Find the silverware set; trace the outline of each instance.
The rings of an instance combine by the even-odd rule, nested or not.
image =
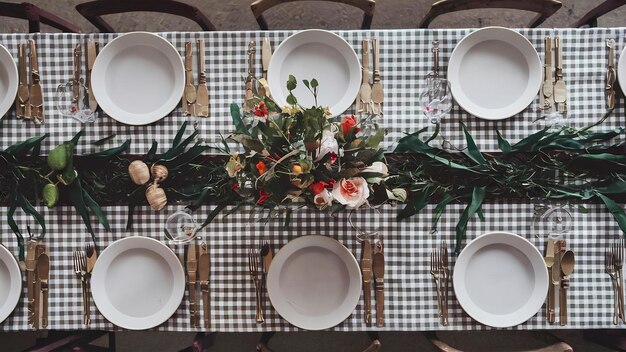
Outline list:
[[[362,41],[362,82],[358,97],[357,98],[357,111],[377,115],[383,115],[384,89],[381,80],[379,64],[379,40],[376,38]],[[369,46],[371,42],[373,57],[373,67],[372,84],[370,84],[369,63]]]
[[[49,277],[50,264],[46,246],[31,238],[27,244],[27,252],[25,260],[25,264],[27,273],[28,313],[28,323],[36,329],[48,327],[48,299]]]
[[[615,86],[616,78],[615,55],[615,49],[616,43],[614,39],[609,39],[606,44],[608,49],[608,60],[606,78],[605,87],[605,91],[608,109],[614,109],[616,100]]]
[[[555,36],[554,40],[549,36],[545,36],[545,52],[544,75],[544,82],[541,88],[540,97],[540,104],[544,111],[553,112],[557,111],[562,114],[567,114],[567,88],[563,76],[562,53],[562,48],[561,41],[559,36]]]
[[[373,248],[373,261],[372,268],[374,280],[376,307],[376,327],[384,327],[384,280],[385,266],[382,240],[378,239],[374,241]],[[371,286],[367,286],[366,290],[370,290]]]
[[[264,322],[264,316],[261,297],[261,282],[263,281],[259,279],[259,275],[263,276],[263,271],[259,269],[259,265],[260,259],[258,251],[254,248],[250,248],[248,253],[249,271],[252,280],[254,285],[255,291],[255,303],[256,311],[255,318],[257,323],[261,323]]]
[[[567,294],[570,284],[570,277],[574,270],[575,259],[573,251],[567,250],[566,240],[558,240],[548,239],[546,246],[546,254],[544,258],[548,272],[549,281],[548,294],[546,301],[546,319],[551,324],[555,324],[557,311],[556,304],[556,296],[558,300],[559,307],[558,312],[560,325],[568,325],[568,298]]]
[[[210,291],[209,287],[210,265],[210,258],[206,242],[202,242],[199,246],[195,243],[190,243],[187,247],[187,254],[186,263],[187,277],[190,305],[189,303],[190,317],[190,326],[198,328],[200,327],[199,319],[200,315],[199,310],[200,305],[197,300],[196,292],[198,282],[200,286],[202,298],[203,320],[205,329],[210,327]]]
[[[614,292],[614,305],[613,324],[617,325],[621,321],[622,323],[626,322],[624,314],[624,299],[623,276],[624,246],[624,239],[619,239],[611,244],[605,253],[605,270],[611,279]]]
[[[84,49],[80,43],[76,45],[73,51],[73,74],[71,80],[58,86],[57,91],[57,109],[65,116],[69,116],[83,123],[93,122],[97,116],[96,112],[98,104],[92,92],[91,73],[97,56],[99,44],[92,39],[85,39]],[[82,77],[83,54],[85,58],[85,78]]]
[[[438,313],[440,317],[440,321],[442,325],[447,326],[448,324],[448,291],[450,275],[449,268],[447,242],[443,240],[439,247],[432,250],[430,261],[430,272],[433,277],[436,289],[438,305]]]
[[[205,54],[205,43],[203,39],[198,39],[196,44],[197,52],[198,85],[194,85],[193,66],[193,53],[192,42],[185,42],[185,89],[181,100],[183,113],[184,116],[192,116],[209,117],[209,97],[208,88],[206,83]]]
[[[29,53],[28,55],[30,66],[27,65],[26,58],[26,49],[24,44],[18,44],[18,93],[16,99],[16,114],[17,118],[22,118],[28,120],[32,120],[36,123],[40,124],[44,122],[43,96],[42,87],[40,83],[40,76],[38,62],[36,43],[33,39],[29,39]],[[29,84],[28,74],[29,66],[31,79]]]
[[[91,295],[90,282],[91,275],[97,259],[97,256],[94,245],[89,244],[85,246],[85,250],[75,250],[73,258],[75,275],[81,280],[83,303],[83,325],[90,325],[91,321],[90,315],[90,299]]]

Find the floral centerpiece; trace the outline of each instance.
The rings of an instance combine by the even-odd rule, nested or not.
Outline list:
[[[242,117],[238,104],[231,104],[231,114],[237,131],[228,137],[243,146],[243,153],[233,152],[225,167],[232,180],[232,187],[242,198],[252,200],[257,204],[270,207],[287,204],[309,204],[321,209],[359,208],[365,205],[376,205],[392,202],[404,202],[407,192],[403,189],[391,189],[386,185],[390,177],[381,144],[386,131],[378,125],[378,117],[373,115],[358,117],[352,114],[334,118],[326,107],[317,106],[318,83],[315,79],[301,81],[315,98],[316,106],[307,108],[300,105],[292,92],[297,86],[296,77],[290,76],[286,84],[289,94],[287,98],[288,106],[278,106],[270,97],[256,96],[247,103],[247,111]]]

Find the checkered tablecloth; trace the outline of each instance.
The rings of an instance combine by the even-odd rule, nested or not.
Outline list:
[[[296,211],[288,228],[282,227],[282,221],[256,222],[251,220],[253,209],[242,209],[226,217],[219,216],[202,233],[212,254],[211,291],[211,318],[213,331],[297,331],[269,307],[266,312],[266,323],[255,324],[253,286],[247,271],[246,248],[264,239],[270,240],[276,250],[295,237],[305,234],[319,234],[334,237],[360,258],[360,246],[347,220],[347,211],[335,217],[307,209]],[[386,324],[382,330],[436,330],[485,329],[462,311],[450,287],[450,325],[445,328],[438,323],[436,294],[429,271],[429,252],[443,238],[454,244],[454,229],[464,205],[448,205],[436,233],[430,232],[434,207],[430,205],[414,218],[398,222],[395,218],[398,209],[388,206],[381,208],[381,214],[368,210],[359,210],[367,228],[378,228],[384,240],[386,259]],[[360,54],[360,40],[378,36],[381,46],[381,72],[385,88],[384,127],[389,130],[385,146],[391,151],[404,132],[411,132],[428,125],[418,108],[417,98],[431,65],[430,44],[434,38],[440,40],[441,64],[445,66],[456,43],[472,30],[412,30],[338,31]],[[588,214],[574,212],[573,231],[566,237],[569,246],[576,254],[576,268],[572,278],[570,292],[570,328],[612,328],[612,288],[603,266],[604,251],[610,241],[621,236],[620,230],[603,205],[587,205]],[[615,38],[619,54],[626,43],[626,29],[520,29],[543,56],[543,36],[560,34],[563,44],[564,74],[568,87],[569,124],[579,128],[596,121],[605,113],[604,82],[606,56],[605,39]],[[114,38],[116,34],[0,34],[0,42],[17,58],[17,46],[31,36],[37,40],[44,91],[46,123],[40,126],[16,119],[12,111],[0,121],[0,145],[1,149],[37,134],[50,133],[43,146],[44,153],[72,136],[84,126],[55,112],[54,93],[57,85],[72,78],[72,48],[89,36],[104,44]],[[206,43],[207,77],[210,95],[211,118],[198,121],[202,137],[213,143],[233,129],[229,114],[229,103],[242,101],[247,64],[245,55],[248,42],[268,36],[274,48],[293,31],[257,32],[162,33],[182,54],[185,41],[204,38]],[[48,226],[46,239],[51,255],[50,300],[50,329],[83,329],[80,282],[74,275],[71,258],[72,251],[83,246],[90,238],[80,218],[71,206],[50,210],[40,207]],[[489,122],[470,117],[456,105],[443,123],[444,134],[455,144],[462,145],[464,138],[457,121],[465,122],[481,150],[497,150],[496,128],[511,141],[519,140],[543,127],[532,122],[540,116],[537,99],[523,112],[505,121]],[[132,139],[130,154],[145,154],[154,139],[167,146],[184,120],[178,108],[167,118],[148,126],[124,126],[105,116],[85,127],[84,142],[92,142],[112,134],[119,140]],[[483,205],[485,221],[472,220],[468,227],[468,240],[488,231],[507,231],[522,235],[543,251],[544,240],[533,228],[533,204],[502,201]],[[166,216],[177,209],[170,205],[158,214],[145,206],[136,210],[134,229],[125,233],[126,206],[104,207],[111,224],[111,233],[97,227],[96,234],[101,248],[125,236],[142,235],[164,240],[163,226]],[[186,295],[177,312],[156,330],[171,331],[193,331],[188,322],[188,301]],[[0,325],[0,330],[27,330],[26,290],[13,314]],[[361,301],[352,315],[333,330],[342,331],[371,330],[363,324]],[[2,243],[17,255],[16,240],[7,223],[0,221]],[[546,323],[542,309],[537,315],[515,329],[558,328]],[[623,125],[624,101],[621,97],[615,114],[602,125],[608,129]],[[98,313],[92,320],[91,329],[116,329]],[[25,227],[32,219],[18,211],[16,219],[20,227]],[[202,220],[212,207],[203,207],[195,215]],[[90,143],[80,143],[78,153],[91,151]],[[172,250],[182,256],[183,247],[171,245]],[[6,217],[7,208],[0,208],[0,220]]]

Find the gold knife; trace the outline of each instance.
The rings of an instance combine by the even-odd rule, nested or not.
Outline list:
[[[36,302],[35,298],[36,294],[35,288],[36,280],[35,272],[37,264],[36,259],[36,251],[37,241],[30,239],[27,244],[27,252],[26,256],[25,263],[27,274],[27,284],[28,306],[28,323],[34,326],[35,318],[35,309],[34,309]]]
[[[382,241],[378,240],[375,244],[373,259],[373,271],[375,280],[376,312],[376,327],[384,327],[384,270],[385,272],[384,263],[384,257],[383,252]]]
[[[264,37],[261,48],[262,50],[262,67],[263,75],[262,80],[259,80],[259,96],[271,96],[267,80],[268,71],[272,53],[270,41],[268,37]]]
[[[372,269],[372,250],[370,241],[366,239],[362,244],[362,254],[361,267],[363,284],[364,300],[364,320],[367,326],[371,326],[371,291]]]
[[[87,272],[85,282],[87,295],[85,305],[87,309],[86,314],[87,317],[86,322],[89,326],[91,321],[90,316],[90,311],[91,303],[90,305],[91,295],[91,291],[90,282],[91,274],[96,263],[97,259],[97,255],[96,250],[94,245],[88,245],[85,250],[87,262]]]
[[[442,282],[443,284],[441,289],[442,293],[442,300],[443,304],[442,315],[442,323],[444,326],[448,326],[448,301],[449,279],[449,264],[447,243],[444,239],[441,244],[440,251],[442,259],[443,273]]]
[[[35,272],[34,284],[35,290],[34,319],[34,323],[33,327],[37,329],[41,326],[41,288],[38,271],[38,261],[41,255],[46,252],[46,246],[41,243],[37,243],[35,253],[35,261],[36,265]]]
[[[18,44],[18,78],[19,76],[18,92],[16,102],[16,118],[28,118],[30,114],[26,115],[26,106],[28,105],[29,95],[29,89],[28,85],[26,61],[24,44]]]
[[[252,108],[249,103],[252,99],[254,95],[253,91],[254,81],[254,59],[256,50],[254,41],[250,41],[247,52],[248,56],[248,73],[245,84],[244,109],[243,107],[244,112],[250,112]]]
[[[88,97],[89,109],[93,112],[97,111],[98,104],[92,89],[92,83],[91,76],[93,67],[97,56],[96,45],[95,41],[93,39],[89,39],[87,43],[87,80],[89,95],[88,93],[89,99]]]
[[[608,65],[606,78],[605,89],[607,104],[608,109],[613,109],[615,106],[616,97],[614,87],[616,79],[615,58],[615,41],[616,40],[612,39],[607,40],[608,54]]]
[[[554,241],[554,262],[552,266],[552,282],[554,295],[560,295],[561,268],[560,264],[561,254],[561,240]],[[551,323],[555,323],[555,318],[554,318]],[[555,305],[553,305],[553,309],[557,309]]]
[[[359,110],[369,113],[370,111],[372,96],[371,98],[372,90],[371,86],[369,82],[369,40],[366,39],[362,41],[362,81],[359,93],[359,99],[361,107]]]
[[[567,107],[566,105],[567,95],[566,86],[563,78],[562,69],[562,47],[560,39],[557,35],[555,38],[555,62],[556,66],[555,77],[556,80],[554,86],[554,99],[555,103],[559,104],[559,111],[563,113],[566,112]]]
[[[194,83],[192,66],[193,62],[193,50],[191,42],[185,42],[185,82],[186,80],[185,88],[182,100],[183,114],[186,116],[195,116],[196,90]]]
[[[554,287],[552,283],[551,276],[551,271],[554,264],[554,239],[548,239],[546,247],[546,252],[545,261],[549,276],[549,282],[547,298],[546,305],[546,318],[549,323],[555,323],[555,304]]]
[[[210,326],[210,304],[209,287],[210,265],[210,260],[207,248],[207,244],[203,242],[200,247],[199,268],[199,275],[200,285],[202,293],[203,305],[203,310],[204,326],[207,330]]]
[[[381,82],[380,72],[379,67],[379,42],[378,38],[374,38],[372,42],[372,46],[374,62],[373,66],[374,70],[373,75],[373,83],[371,91],[371,100],[373,103],[373,113],[379,115],[383,115],[383,110],[382,106],[384,98],[384,93],[383,86]]]
[[[37,275],[40,289],[42,305],[41,306],[41,327],[46,328],[48,325],[48,303],[49,271],[50,267],[49,258],[48,254],[44,252],[38,257],[37,262]]]
[[[199,68],[198,77],[198,86],[196,96],[196,101],[195,112],[197,116],[205,117],[209,117],[209,97],[208,88],[206,84],[205,61],[205,43],[203,39],[199,39],[197,42],[198,54],[198,70]]]
[[[545,110],[550,110],[553,105],[553,87],[554,83],[553,79],[552,62],[552,40],[550,36],[545,36],[545,52],[544,75],[544,81],[542,87],[541,99],[542,103],[541,108]]]
[[[40,76],[38,64],[38,60],[35,41],[33,39],[29,39],[30,53],[31,74],[32,78],[32,84],[30,88],[29,97],[31,113],[33,120],[37,123],[43,123],[44,119],[43,103],[43,99],[42,88],[40,84]]]
[[[190,323],[192,327],[198,327],[197,312],[196,288],[197,270],[198,265],[197,264],[196,244],[192,242],[187,247],[187,256],[186,265],[188,277],[189,302],[190,318]]]
[[[73,74],[72,87],[72,112],[78,111],[78,109],[80,98],[80,75],[81,69],[80,71],[81,65],[81,45],[77,44],[73,52],[73,60],[74,70]]]

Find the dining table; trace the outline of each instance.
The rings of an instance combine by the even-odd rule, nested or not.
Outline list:
[[[299,331],[275,312],[265,294],[265,323],[255,321],[255,290],[249,277],[247,249],[268,240],[276,252],[294,238],[310,234],[333,237],[360,259],[361,245],[348,217],[355,216],[362,228],[375,230],[384,242],[385,264],[385,323],[383,327],[371,327],[364,324],[362,296],[353,313],[331,331],[370,331],[484,330],[490,328],[475,321],[460,307],[450,287],[449,326],[440,325],[436,292],[430,273],[430,252],[443,239],[454,244],[456,222],[466,205],[452,203],[446,207],[435,232],[431,228],[436,204],[429,204],[418,214],[402,221],[396,218],[401,207],[389,205],[331,214],[308,208],[294,210],[288,227],[279,216],[269,221],[258,221],[261,210],[247,205],[225,216],[219,215],[199,233],[197,241],[205,240],[211,259],[210,288],[211,332]],[[166,117],[152,124],[140,126],[125,125],[103,114],[93,123],[85,124],[59,114],[55,107],[56,87],[73,77],[73,47],[92,38],[102,47],[122,33],[46,33],[24,34],[0,34],[0,42],[17,59],[18,45],[32,38],[37,42],[46,119],[42,125],[16,118],[13,108],[0,121],[0,150],[35,135],[49,134],[41,149],[42,155],[83,129],[82,142],[76,148],[77,156],[95,150],[94,142],[114,134],[112,142],[132,141],[127,154],[144,156],[156,139],[162,152],[169,145],[183,122],[188,121],[179,107]],[[459,41],[474,29],[396,29],[334,31],[351,45],[359,57],[363,38],[378,38],[380,47],[380,74],[386,90],[381,124],[387,132],[383,145],[386,151],[392,152],[399,139],[429,125],[418,104],[418,97],[432,68],[431,42],[438,39],[441,71],[444,75],[452,52]],[[511,328],[522,330],[624,328],[613,324],[613,290],[604,266],[605,249],[623,234],[611,215],[602,204],[581,202],[584,212],[573,206],[571,228],[564,238],[577,258],[569,289],[569,323],[565,326],[547,323],[543,308],[527,321]],[[274,48],[296,31],[274,31],[200,32],[171,32],[155,33],[166,39],[184,56],[186,42],[204,38],[210,117],[192,119],[205,143],[217,144],[234,129],[230,114],[230,103],[243,103],[248,65],[247,49],[250,40],[260,45],[267,36]],[[563,49],[563,74],[568,87],[568,125],[578,129],[595,123],[607,112],[605,96],[606,40],[614,38],[618,55],[626,44],[626,28],[537,28],[515,30],[527,38],[543,59],[544,37],[559,35]],[[72,252],[90,242],[91,238],[78,213],[69,204],[50,209],[39,203],[36,208],[46,219],[47,231],[44,241],[48,248],[50,259],[48,330],[121,330],[96,311],[92,300],[91,325],[83,326],[81,285],[73,269]],[[538,120],[542,115],[538,96],[525,110],[508,119],[493,121],[474,118],[455,103],[451,111],[441,122],[441,132],[453,145],[464,146],[465,136],[459,121],[463,122],[482,152],[498,152],[497,130],[513,143],[543,128]],[[467,242],[486,232],[501,231],[515,233],[528,240],[543,254],[547,236],[534,226],[536,205],[525,199],[499,199],[485,202],[482,207],[485,220],[473,219],[468,225]],[[124,204],[103,206],[112,231],[94,225],[97,246],[103,249],[115,241],[130,236],[147,236],[163,242],[183,260],[184,246],[168,242],[163,229],[167,216],[187,204],[170,204],[158,212],[144,205],[135,209],[133,228],[126,230],[128,207]],[[153,330],[185,332],[206,330],[190,326],[188,294],[186,290],[182,302],[170,319]],[[1,331],[29,331],[25,277],[23,294],[13,312],[0,326]],[[613,113],[600,127],[610,130],[624,125],[624,100],[622,96]],[[1,243],[17,256],[17,240],[7,222],[2,220],[0,226]],[[14,217],[21,229],[34,221],[19,210]],[[193,214],[203,220],[215,207],[207,204]],[[0,219],[5,219],[9,210],[7,206],[0,206]],[[261,63],[261,50],[256,50],[256,61]],[[256,64],[256,74],[261,75],[261,65]],[[450,265],[452,269],[457,258],[453,254]],[[354,104],[345,114],[355,113]]]

